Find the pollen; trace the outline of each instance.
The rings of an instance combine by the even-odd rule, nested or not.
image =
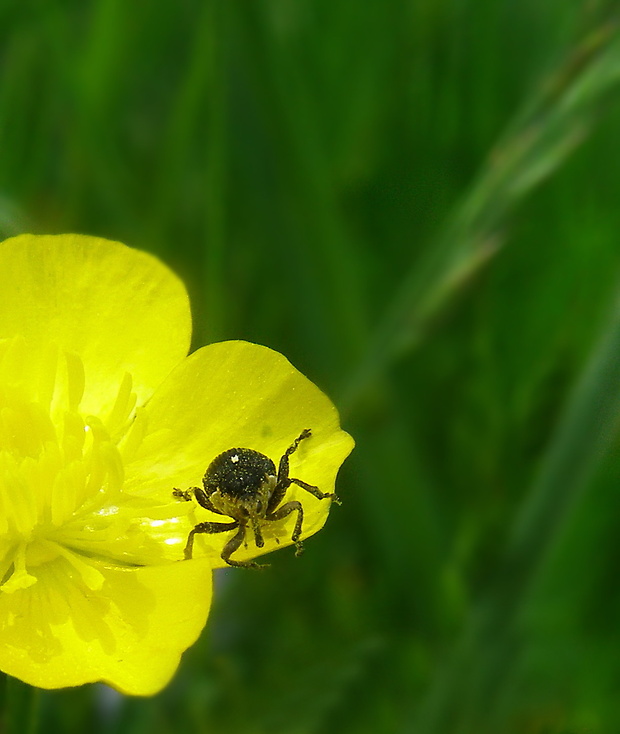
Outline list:
[[[120,499],[123,487],[126,452],[135,448],[135,402],[130,374],[120,378],[116,400],[107,414],[102,416],[85,415],[79,409],[87,379],[81,359],[52,345],[34,345],[21,337],[0,341],[0,590],[8,594],[34,585],[41,570],[53,563],[60,563],[89,590],[99,590],[103,584],[103,576],[90,561],[102,555],[99,549],[112,543],[116,560],[132,556],[131,528],[139,521],[134,510],[124,507]]]

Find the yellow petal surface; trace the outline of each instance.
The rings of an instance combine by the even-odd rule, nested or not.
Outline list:
[[[193,353],[174,370],[145,408],[145,436],[134,458],[126,464],[125,491],[157,498],[162,502],[171,496],[172,489],[200,486],[206,468],[219,453],[235,447],[252,448],[271,458],[277,466],[281,456],[303,429],[311,429],[313,435],[301,444],[290,460],[290,476],[316,486],[323,492],[333,492],[338,469],[353,447],[353,439],[340,428],[338,413],[326,395],[277,352],[251,343],[235,341],[212,344]],[[235,560],[244,560],[289,544],[295,520],[294,514],[281,521],[264,524],[265,548],[257,549],[248,532],[248,545],[235,553]],[[197,522],[230,520],[198,507],[194,513],[175,519],[175,525],[162,523],[160,532],[167,535],[171,553],[181,559],[188,532]],[[305,515],[302,537],[307,537],[321,528],[326,521],[331,501],[319,500],[301,488],[293,486],[287,491],[286,500],[296,499],[302,502]],[[230,532],[196,537],[195,556],[207,555],[216,567],[225,565],[220,556],[223,545],[230,536]]]
[[[181,281],[155,257],[116,242],[79,235],[34,236],[22,235],[0,242],[0,280],[2,295],[0,314],[0,338],[20,336],[28,338],[34,343],[52,343],[64,351],[78,355],[84,365],[86,390],[81,403],[82,413],[101,415],[111,408],[127,375],[131,375],[131,388],[136,395],[138,404],[143,403],[174,366],[188,353],[191,330],[191,318],[187,294]]]
[[[76,572],[65,559],[59,558],[39,570],[37,581],[31,586],[0,595],[0,669],[38,688],[54,688],[78,685],[88,682],[103,681],[126,693],[136,695],[152,695],[165,686],[177,668],[181,653],[196,640],[206,621],[211,599],[211,569],[207,562],[199,560],[156,567],[129,568],[113,567],[91,560],[90,573],[101,579],[100,589],[95,590],[84,583],[85,574]]]

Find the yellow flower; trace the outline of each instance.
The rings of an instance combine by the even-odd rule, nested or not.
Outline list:
[[[187,355],[192,327],[188,299],[182,283],[154,257],[114,242],[76,235],[52,236],[23,235],[0,244],[0,670],[39,687],[55,688],[102,680],[129,694],[150,695],[161,689],[173,675],[183,651],[195,641],[205,623],[211,600],[211,568],[222,564],[220,552],[232,533],[196,536],[193,561],[182,561],[187,535],[196,522],[223,518],[172,497],[172,489],[199,486],[206,467],[219,452],[238,446],[256,449],[276,461],[301,430],[312,428],[312,435],[291,458],[291,475],[332,492],[337,470],[352,448],[352,439],[339,428],[337,412],[327,398],[275,351],[244,342],[217,343]],[[301,500],[305,511],[303,538],[321,528],[330,506],[298,488],[286,495]],[[261,553],[290,542],[294,517],[273,524]],[[245,560],[259,553],[250,540],[234,557]]]

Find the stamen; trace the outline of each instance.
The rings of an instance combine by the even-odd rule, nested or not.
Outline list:
[[[79,574],[83,582],[90,590],[95,591],[101,589],[105,582],[105,578],[103,574],[91,564],[81,559],[79,555],[55,543],[58,554],[67,560],[71,565]]]
[[[85,489],[86,493],[90,495],[97,493],[102,486],[105,478],[105,466],[101,458],[101,444],[108,439],[107,433],[100,420],[93,416],[89,416],[86,420],[86,445],[84,455],[85,464],[89,467],[89,475]]]
[[[110,442],[106,442],[101,445],[101,457],[106,469],[106,490],[113,492],[119,492],[122,488],[124,481],[124,467],[117,448]]]
[[[146,415],[143,410],[138,409],[134,419],[127,431],[119,443],[119,450],[122,458],[125,463],[129,463],[133,458],[141,445],[145,435],[147,426]]]
[[[57,381],[58,363],[58,346],[51,344],[46,346],[41,366],[37,373],[38,393],[37,398],[41,407],[49,413],[51,406]]]
[[[85,468],[81,462],[73,462],[58,471],[53,481],[51,501],[51,522],[53,526],[59,527],[69,520],[79,505],[79,498],[83,496],[86,483],[86,473]]]
[[[86,428],[82,418],[79,414],[65,412],[63,419],[62,450],[66,460],[81,460],[83,456],[84,447],[86,436]]]
[[[114,436],[121,432],[136,404],[136,394],[132,392],[132,376],[126,372],[120,385],[114,405],[107,418],[104,422],[110,435]]]
[[[105,484],[106,488],[112,491],[119,491],[123,485],[124,477],[123,464],[117,448],[113,445],[103,424],[99,419],[93,416],[87,416],[86,425],[92,440],[90,450],[87,454],[90,473],[87,485],[87,493],[96,494]]]
[[[15,534],[22,537],[29,536],[37,522],[36,512],[33,506],[24,482],[24,478],[21,469],[24,462],[18,463],[13,455],[7,452],[0,452],[0,504],[1,514],[8,524],[7,533]]]
[[[23,542],[18,545],[14,557],[14,571],[6,582],[0,586],[1,590],[7,593],[12,593],[20,589],[24,589],[29,587],[36,583],[37,579],[26,571],[26,550],[27,544]]]
[[[84,366],[79,356],[61,351],[56,345],[31,344],[26,338],[0,339],[0,591],[12,592],[29,587],[46,576],[41,588],[64,568],[69,570],[70,581],[93,591],[101,589],[106,579],[93,559],[97,558],[126,565],[150,563],[169,556],[165,546],[169,525],[192,508],[172,501],[160,505],[144,497],[137,497],[124,492],[124,465],[140,448],[146,434],[146,413],[135,409],[136,398],[131,375],[127,373],[120,382],[114,404],[106,416],[83,416],[80,409],[86,387]],[[157,529],[157,521],[166,524]]]

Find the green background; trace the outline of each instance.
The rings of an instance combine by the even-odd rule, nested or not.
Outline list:
[[[208,626],[166,691],[151,699],[126,699],[100,686],[41,694],[41,732],[272,734],[611,734],[620,731],[620,453],[616,435],[620,413],[620,35],[615,24],[616,2],[518,0],[6,0],[0,3],[0,227],[4,234],[78,232],[106,237],[154,252],[183,277],[191,293],[197,346],[220,339],[249,339],[279,350],[333,398],[358,446],[340,473],[338,490],[343,502],[298,560],[289,548],[273,555],[267,572],[218,571],[214,606]]]

